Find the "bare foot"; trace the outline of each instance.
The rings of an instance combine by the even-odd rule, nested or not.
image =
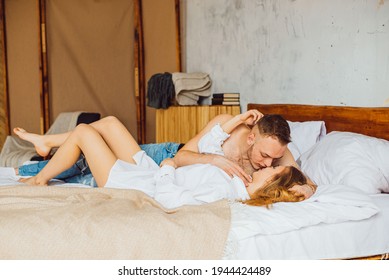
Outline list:
[[[49,182],[40,180],[37,176],[32,176],[34,177],[22,178],[21,178],[17,181],[24,183],[29,184],[27,185],[42,186],[47,186]]]
[[[22,139],[27,141],[33,144],[38,154],[43,157],[48,156],[51,150],[51,147],[47,146],[44,142],[44,136],[32,133],[30,133],[25,130],[21,128],[14,128],[14,133]]]

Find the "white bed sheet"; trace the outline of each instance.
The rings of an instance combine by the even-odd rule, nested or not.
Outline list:
[[[380,209],[379,213],[367,219],[356,221],[348,221],[340,223],[324,224],[320,224],[299,229],[279,234],[269,235],[258,235],[239,241],[236,248],[235,255],[230,255],[229,258],[236,259],[255,259],[278,260],[285,260],[292,259],[296,260],[319,259],[340,259],[361,257],[384,254],[389,252],[389,194],[370,195],[374,202]]]
[[[14,172],[12,167],[0,167],[0,186],[25,185],[21,183],[17,181],[22,177],[14,175]],[[50,187],[54,185],[59,186],[65,186],[63,187],[70,186],[88,188],[92,188],[91,186],[79,184],[70,183],[66,183],[63,181],[54,179],[49,182]]]
[[[305,223],[296,222],[278,227],[280,234],[272,234],[273,228],[260,226],[266,231],[270,234],[252,236],[241,240],[229,247],[233,251],[227,252],[225,259],[324,259],[347,258],[380,254],[389,253],[389,194],[381,195],[371,195],[375,207],[376,206],[381,209],[377,215],[374,208],[368,201],[360,200],[357,193],[354,200],[348,207],[364,206],[365,210],[355,209],[358,214],[354,213],[350,216],[345,212],[340,219],[351,218],[356,214],[355,219],[363,219],[363,220],[314,225],[303,227]],[[7,175],[3,173],[0,177],[0,185],[18,185],[17,176]],[[329,222],[333,219],[334,212],[324,217],[320,217],[317,219]],[[60,181],[52,181],[49,185],[68,186],[76,186],[73,184],[64,184]],[[330,194],[328,191],[315,194],[318,195],[321,193],[322,202],[328,202],[326,198],[323,194]],[[297,204],[290,204],[286,209],[292,208],[297,206]],[[292,216],[294,211],[289,211],[288,220]],[[301,228],[297,230],[289,230],[292,227]],[[317,223],[316,219],[311,220],[312,224]],[[364,219],[367,214],[367,216],[374,215],[370,218]],[[282,214],[282,211],[275,214],[278,216]],[[89,186],[77,185],[80,187],[87,187]],[[273,219],[271,214],[268,219]],[[347,192],[343,193],[348,196]],[[310,201],[306,201],[308,205]]]

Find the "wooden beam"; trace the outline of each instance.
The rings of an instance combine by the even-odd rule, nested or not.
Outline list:
[[[138,144],[145,144],[146,134],[146,116],[145,79],[144,49],[143,31],[142,16],[142,0],[134,0],[134,19],[135,23],[134,42],[134,59],[135,89],[135,93],[137,116],[137,124]]]
[[[49,129],[50,125],[50,109],[49,98],[48,75],[47,50],[46,24],[46,0],[38,0],[39,18],[39,22],[40,30],[39,28],[40,44],[39,48],[40,50],[40,85],[40,97],[41,115],[40,120],[41,134],[44,134]]]
[[[176,30],[176,52],[177,60],[176,58],[177,64],[177,70],[178,72],[182,72],[181,53],[181,23],[180,25],[181,20],[180,5],[180,0],[175,0],[175,10]]]
[[[3,144],[7,135],[10,135],[10,115],[9,104],[8,81],[7,62],[6,39],[5,4],[5,0],[0,0],[0,30],[1,36],[0,40],[1,48],[1,70],[2,76],[0,98],[1,98],[0,102],[1,106],[0,110],[1,112],[0,116],[2,132],[1,131],[0,147]]]

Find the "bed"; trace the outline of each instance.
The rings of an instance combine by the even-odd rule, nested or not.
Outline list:
[[[258,235],[239,241],[238,252],[235,257],[241,259],[352,259],[356,258],[371,259],[387,259],[389,250],[389,193],[376,193],[369,196],[379,209],[378,213],[368,218],[355,221],[347,221],[336,223],[322,223],[279,234],[269,235]],[[248,104],[248,109],[257,109],[263,113],[280,114],[290,121],[298,123],[321,121],[325,123],[326,133],[328,134],[334,131],[344,131],[362,134],[389,140],[389,108],[371,108],[285,104]]]
[[[174,209],[165,209],[148,196],[138,191],[111,189],[98,189],[52,181],[49,187],[30,187],[17,183],[13,174],[2,173],[0,177],[0,259],[227,259],[337,259],[364,258],[385,259],[389,250],[389,195],[384,193],[367,194],[357,189],[337,183],[319,186],[317,193],[308,200],[298,203],[279,203],[270,208],[245,206],[239,203],[223,200],[200,206],[184,206]],[[385,130],[389,123],[389,108],[361,108],[301,105],[271,105],[249,104],[248,109],[256,108],[264,113],[280,113],[291,122],[294,132],[305,128],[307,123],[319,133],[309,145],[314,147],[318,143],[325,143],[323,136],[333,130],[358,132],[389,140],[389,131]],[[298,147],[296,158],[308,153],[313,147]],[[304,141],[313,137],[303,137]]]

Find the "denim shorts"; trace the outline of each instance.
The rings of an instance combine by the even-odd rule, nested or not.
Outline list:
[[[77,162],[71,167],[55,177],[55,179],[65,180],[65,179],[78,175],[86,174],[90,173],[90,171],[84,156],[82,155],[81,155]],[[47,164],[50,160],[43,160],[45,161],[41,161],[34,163],[28,164],[20,166],[18,168],[19,175],[24,176],[34,176],[40,172]]]
[[[95,187],[97,186],[95,181],[91,173],[85,158],[82,154],[78,161],[70,168],[55,177],[55,179],[63,180],[68,183],[78,183],[88,185]],[[166,158],[170,158],[174,157],[183,144],[176,143],[170,142],[165,143],[151,144],[146,144],[140,145],[141,149],[145,151],[147,155],[153,159],[158,165]],[[19,175],[24,176],[33,176],[40,172],[43,168],[48,162],[47,160],[25,165],[19,167]]]
[[[184,145],[182,144],[170,142],[165,142],[167,143],[146,144],[140,145],[141,149],[145,151],[148,156],[150,157],[159,165],[164,159],[169,158],[173,158],[181,147]]]

